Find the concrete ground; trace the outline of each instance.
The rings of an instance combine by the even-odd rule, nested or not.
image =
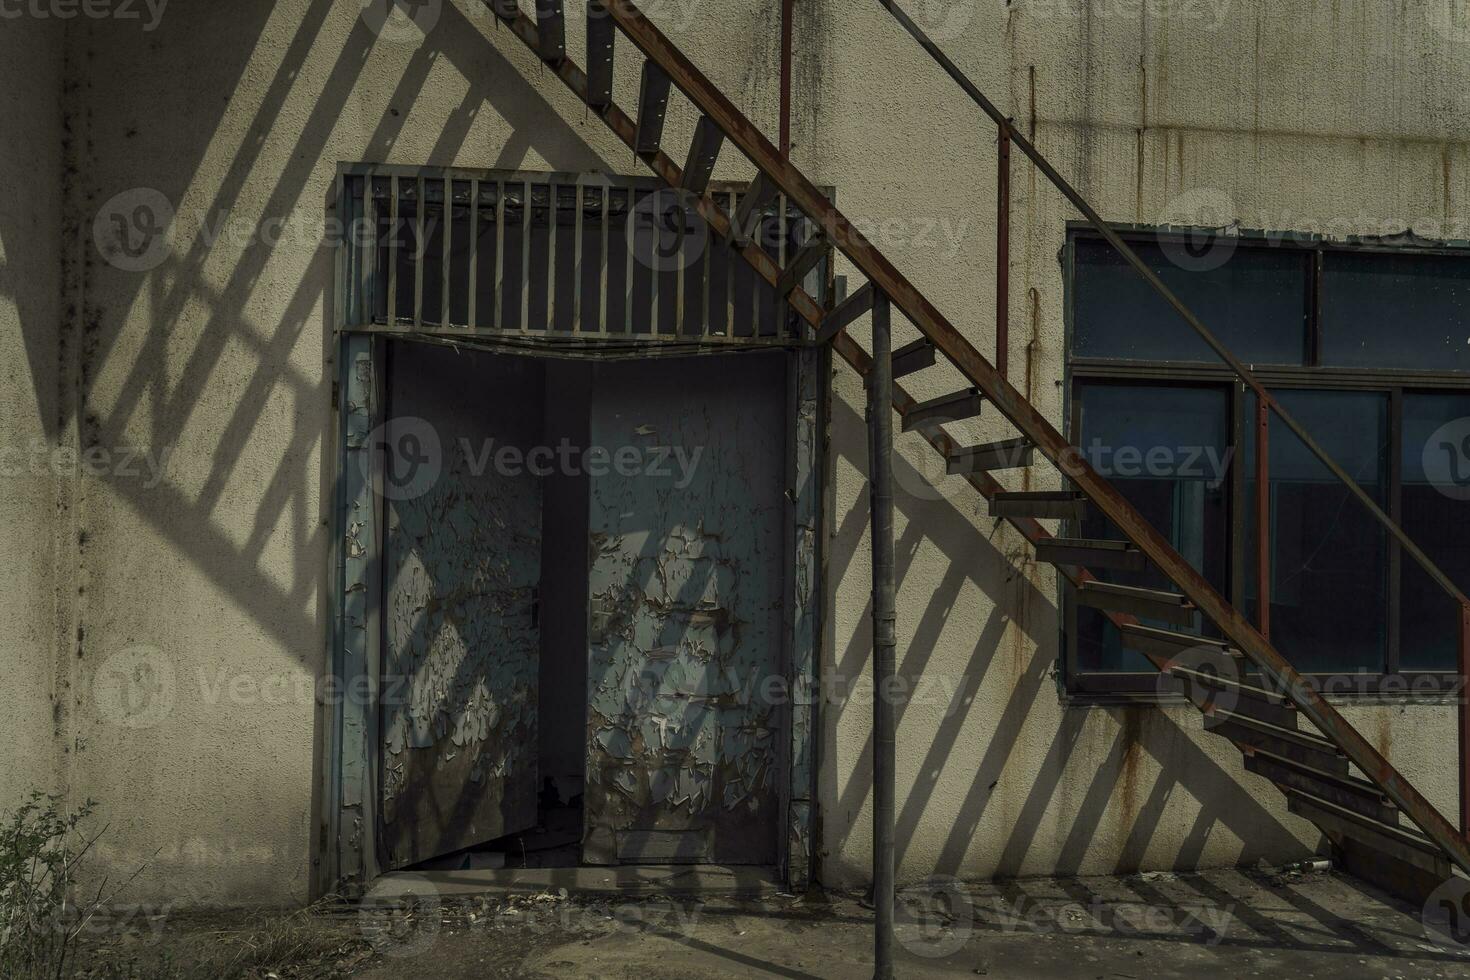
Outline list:
[[[1356,879],[1332,873],[1224,872],[1197,874],[935,885],[904,894],[897,938],[898,976],[1155,980],[1210,977],[1459,978],[1470,976],[1470,947],[1426,931],[1418,910],[1394,902]],[[378,955],[352,972],[360,980],[450,980],[491,977],[598,978],[780,977],[789,978],[858,978],[871,976],[872,914],[853,896],[784,896],[769,888],[681,898],[672,890],[642,889],[626,895],[565,893],[558,887],[532,894],[468,897],[461,891],[454,911],[408,913],[391,900],[361,910],[359,928],[372,939]],[[443,882],[420,886],[437,893]]]

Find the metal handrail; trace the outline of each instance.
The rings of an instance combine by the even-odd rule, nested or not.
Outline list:
[[[1206,326],[1032,144],[894,0],[877,0],[995,123],[1003,136],[1020,149],[1091,225],[1199,335],[1258,397],[1261,405],[1273,412],[1287,427],[1368,510],[1418,564],[1462,609],[1470,607],[1470,600],[1360,485],[1325,451],[1250,371]]]

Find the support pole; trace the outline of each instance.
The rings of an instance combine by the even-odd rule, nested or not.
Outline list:
[[[1009,290],[1011,230],[1011,173],[1011,136],[1009,122],[999,126],[998,157],[997,262],[996,311],[997,316],[996,339],[996,371],[1002,377],[1008,379],[1009,337],[1009,317],[1010,313]]]
[[[873,765],[874,779],[874,837],[873,902],[876,914],[875,953],[875,979],[888,980],[893,977],[892,955],[895,895],[895,773],[896,757],[894,687],[891,680],[896,674],[896,572],[891,459],[893,443],[891,309],[889,298],[880,292],[875,298],[872,314],[873,359],[868,392],[868,421],[870,436],[870,493],[873,569],[874,709]]]
[[[789,160],[792,143],[792,98],[793,76],[793,32],[794,0],[782,0],[780,90],[780,152],[783,158]]]
[[[1470,837],[1470,704],[1466,704],[1470,696],[1470,604],[1462,604],[1459,610],[1459,660],[1458,667],[1462,686],[1459,698],[1459,718],[1460,752],[1459,781],[1461,820],[1460,830],[1465,836]]]
[[[1255,470],[1257,490],[1256,502],[1258,618],[1257,627],[1262,636],[1269,640],[1271,629],[1271,551],[1272,531],[1270,517],[1270,409],[1264,399],[1256,400],[1256,463]]]

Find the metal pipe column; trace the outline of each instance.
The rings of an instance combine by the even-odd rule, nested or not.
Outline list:
[[[893,977],[892,953],[894,920],[895,844],[895,770],[896,756],[894,688],[891,679],[896,675],[896,575],[892,473],[893,423],[893,386],[890,300],[880,292],[875,296],[872,314],[873,361],[869,379],[867,412],[870,437],[870,495],[873,569],[874,715],[873,721],[874,835],[873,903],[875,910],[875,979],[888,980]]]

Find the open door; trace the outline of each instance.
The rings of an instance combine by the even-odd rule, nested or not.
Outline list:
[[[586,863],[686,863],[775,864],[780,799],[781,705],[764,682],[782,676],[785,413],[785,357],[761,354],[603,364],[595,370],[591,415],[591,445],[608,465],[596,466],[590,453],[590,586],[587,773],[583,857]]]
[[[387,868],[396,869],[534,826],[537,819],[537,777],[539,632],[537,594],[540,577],[542,509],[540,480],[523,467],[496,466],[496,454],[506,446],[525,452],[540,443],[544,376],[535,361],[401,342],[391,346],[384,446],[384,609],[381,684],[381,835]]]

